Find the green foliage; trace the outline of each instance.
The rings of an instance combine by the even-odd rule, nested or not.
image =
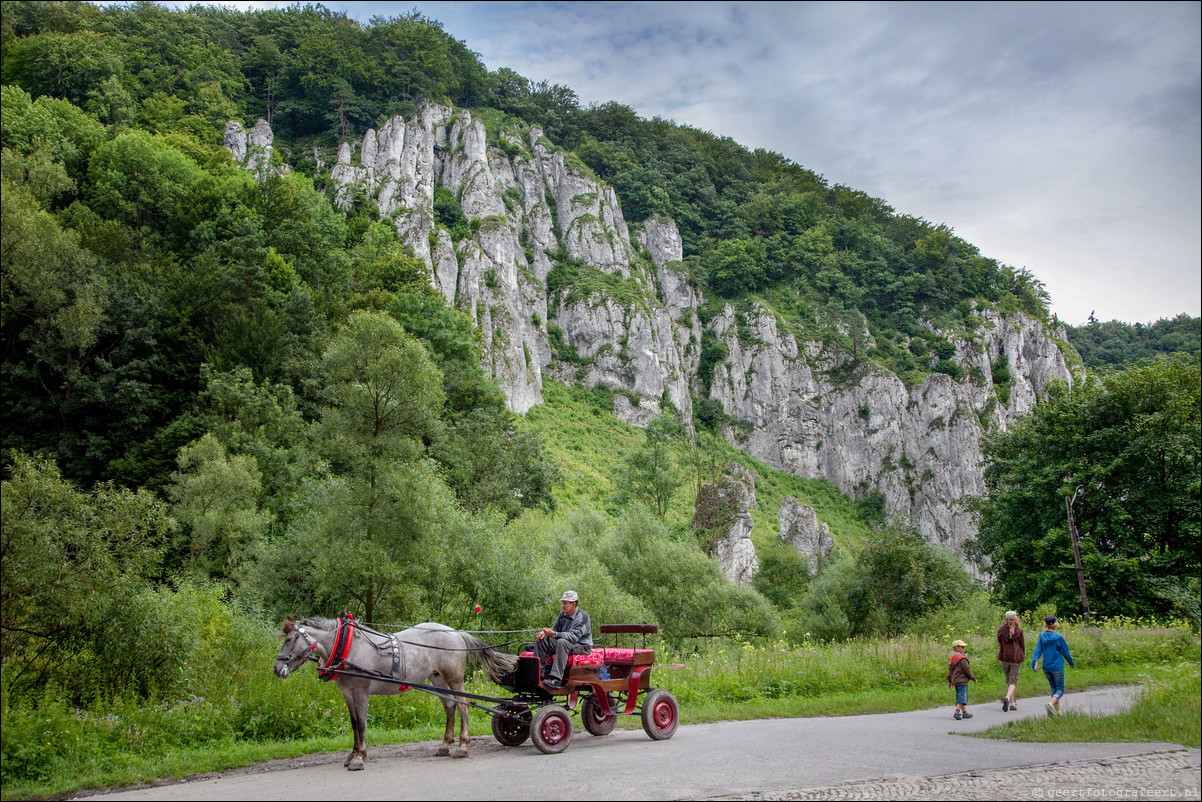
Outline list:
[[[651,511],[639,504],[631,504],[618,520],[612,533],[598,544],[598,556],[619,587],[636,598],[647,608],[665,636],[678,638],[742,632],[765,635],[774,635],[779,624],[770,604],[754,590],[730,583],[721,572],[716,562],[704,555],[689,542],[675,539]]]
[[[436,431],[436,414],[443,401],[441,378],[427,351],[391,317],[377,313],[356,312],[326,351],[324,361],[331,384],[329,391],[332,402],[323,414],[323,448],[335,468],[369,480],[381,465],[392,461],[413,459]]]
[[[477,408],[455,417],[432,449],[432,454],[444,467],[444,477],[468,509],[476,511],[495,510],[511,520],[527,509],[538,507],[554,512],[556,503],[551,490],[558,477],[558,469],[544,452],[540,437],[523,426],[518,417],[501,405]]]
[[[355,276],[355,288],[360,292],[382,290],[392,293],[423,290],[430,285],[429,271],[423,260],[411,255],[397,239],[395,227],[385,222],[375,222],[368,225],[362,240],[352,253],[352,270]]]
[[[137,652],[140,639],[149,650],[156,635],[138,619],[137,600],[152,592],[148,581],[158,572],[164,542],[176,526],[163,503],[147,491],[135,492],[101,484],[91,493],[80,492],[64,481],[53,462],[12,453],[0,506],[0,536],[4,586],[0,598],[0,639],[6,688],[32,689],[55,683],[78,700],[95,691],[114,692],[133,690],[144,694],[170,685],[173,671],[155,656]],[[118,654],[128,644],[132,654]]]
[[[452,192],[444,187],[439,186],[435,188],[433,209],[435,217],[435,222],[453,232],[452,239],[458,241],[466,231],[467,219],[463,212],[458,200]],[[454,232],[463,228],[458,236]]]
[[[727,298],[755,292],[762,287],[766,279],[767,252],[761,239],[749,240],[736,239],[721,242],[703,257],[702,263],[706,270],[708,283],[719,294]]]
[[[1049,601],[1068,611],[1080,605],[1066,515],[1066,502],[1079,486],[1082,492],[1074,506],[1091,609],[1100,615],[1186,614],[1197,605],[1189,584],[1199,579],[1199,465],[1202,460],[1202,411],[1199,362],[1196,356],[1164,357],[1067,387],[1056,386],[1028,418],[986,440],[988,498],[981,502],[980,534],[972,547],[976,556],[989,558],[998,597],[1022,608]]]
[[[672,497],[685,480],[675,468],[670,441],[675,438],[682,438],[684,434],[683,427],[673,415],[661,415],[647,423],[643,447],[625,455],[624,462],[615,469],[616,503],[624,505],[631,501],[639,501],[648,505],[662,519],[667,513]]]
[[[1177,353],[1190,355],[1197,354],[1202,347],[1202,319],[1182,314],[1170,319],[1161,319],[1149,325],[1124,323],[1114,320],[1103,323],[1091,315],[1088,323],[1081,327],[1068,326],[1068,340],[1080,354],[1083,363],[1088,369],[1120,368],[1157,356]]]
[[[78,180],[86,166],[93,150],[103,141],[104,131],[102,125],[68,102],[44,95],[34,100],[19,87],[5,85],[1,91],[3,114],[0,124],[0,143],[3,147],[6,176],[16,172],[24,175],[12,175],[11,183],[26,185],[45,202],[76,190]]]
[[[259,540],[269,527],[270,516],[257,508],[262,480],[253,456],[231,455],[213,434],[207,434],[193,445],[180,449],[179,472],[173,475],[173,485],[168,488],[168,495],[174,503],[173,512],[184,528],[176,549],[189,572],[201,577],[232,578],[252,556]]]
[[[87,199],[91,206],[113,212],[114,218],[145,237],[152,233],[163,233],[174,215],[177,207],[191,192],[193,187],[201,178],[200,168],[189,158],[163,142],[142,132],[135,131],[120,136],[98,147],[89,161]]]
[[[243,369],[226,373],[216,372],[205,366],[201,371],[206,386],[199,399],[197,416],[205,428],[232,455],[244,455],[254,458],[254,470],[260,477],[257,500],[262,509],[271,513],[269,521],[275,528],[289,523],[299,502],[301,483],[322,471],[312,441],[313,425],[305,421],[298,408],[294,394],[289,386],[269,383],[256,384],[249,370]]]
[[[915,532],[891,527],[880,530],[870,538],[855,559],[838,554],[818,572],[800,601],[798,618],[794,628],[821,639],[840,639],[865,636],[894,635],[904,631],[916,621],[963,604],[969,596],[972,582],[964,566],[946,550],[927,543]]]
[[[4,84],[20,84],[33,95],[46,95],[64,98],[77,106],[85,106],[99,94],[107,80],[123,71],[123,61],[120,51],[120,43],[112,36],[92,31],[38,33],[6,43],[5,53]]]
[[[300,613],[334,615],[345,609],[361,611],[363,620],[421,620],[432,595],[440,590],[441,563],[451,557],[444,547],[449,529],[459,520],[452,496],[427,462],[378,462],[369,476],[362,471],[350,476],[331,476],[305,485],[306,506],[285,535],[263,543],[249,586],[257,598],[262,598],[268,610],[279,615]]]
[[[797,606],[805,595],[811,578],[808,561],[795,549],[785,544],[777,542],[757,555],[760,563],[760,570],[753,579],[752,586],[780,610],[788,610]]]
[[[926,542],[916,532],[895,528],[886,528],[868,542],[855,560],[856,578],[846,603],[852,634],[859,635],[872,633],[893,634],[903,631],[912,620],[937,609],[958,605],[964,601],[971,587],[971,580],[964,566],[950,552]]]
[[[714,372],[720,364],[724,363],[728,355],[728,348],[724,341],[719,339],[711,330],[707,329],[703,332],[701,344],[701,352],[698,367],[698,379],[704,396],[708,398],[713,379]]]
[[[550,306],[557,307],[578,303],[598,304],[610,301],[626,306],[645,306],[649,303],[644,286],[635,276],[624,276],[619,273],[610,273],[568,256],[562,249],[557,252],[548,254],[555,264],[547,277],[547,296]]]

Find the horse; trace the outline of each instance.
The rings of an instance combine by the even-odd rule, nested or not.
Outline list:
[[[346,614],[338,619],[311,617],[297,623],[289,616],[282,627],[283,644],[274,664],[275,675],[284,680],[309,659],[317,659],[320,678],[334,680],[347,704],[354,735],[353,747],[343,764],[351,771],[362,770],[366,759],[365,732],[369,695],[392,695],[408,690],[404,683],[429,685],[463,692],[466,663],[470,654],[482,662],[489,680],[500,683],[503,673],[516,669],[517,656],[503,652],[473,636],[438,623],[423,623],[391,635],[376,632],[363,626]],[[447,715],[445,734],[437,755],[467,756],[469,706],[465,698],[439,695]],[[460,730],[458,749],[454,748],[454,720],[456,706],[459,710]],[[383,681],[339,673],[343,671],[381,676],[389,680]]]

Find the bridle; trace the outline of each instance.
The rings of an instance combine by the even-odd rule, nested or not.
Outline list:
[[[285,677],[302,663],[310,659],[314,660],[317,664],[318,677],[324,681],[332,680],[348,667],[355,668],[347,660],[358,624],[351,613],[345,611],[338,618],[336,627],[317,640],[310,636],[300,624],[293,624],[293,631],[301,637],[309,647],[307,656],[302,660],[292,657],[280,676]],[[393,660],[393,676],[397,675],[401,656],[396,639],[392,636],[383,636],[389,639]],[[334,640],[333,645],[328,650],[324,665],[317,652],[318,644],[332,636]],[[376,634],[374,630],[365,630]]]
[[[329,632],[324,636],[316,640],[306,632],[303,626],[295,623],[292,631],[301,637],[308,647],[308,651],[303,660],[298,660],[296,654],[288,657],[288,665],[284,668],[284,678],[297,667],[309,660],[316,661],[320,667],[321,659],[317,652],[319,643],[336,634],[337,628]]]

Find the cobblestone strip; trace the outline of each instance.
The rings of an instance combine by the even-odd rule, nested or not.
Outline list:
[[[1082,800],[1145,799],[1200,800],[1201,771],[1198,750],[1179,750],[1140,755],[1037,765],[1019,768],[995,769],[931,777],[888,777],[830,786],[806,788],[790,791],[714,798],[725,800],[893,800],[911,799],[959,800]]]

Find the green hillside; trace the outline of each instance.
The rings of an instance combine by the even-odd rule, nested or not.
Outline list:
[[[541,435],[547,454],[556,462],[563,477],[555,495],[563,507],[585,504],[617,514],[615,475],[624,456],[643,446],[644,430],[624,423],[613,415],[611,394],[567,387],[549,379],[544,385],[545,404],[531,409],[525,416],[526,425]],[[735,462],[747,468],[755,478],[758,509],[751,512],[754,523],[752,538],[759,553],[780,543],[777,509],[786,496],[814,508],[820,521],[828,524],[837,546],[851,555],[857,554],[872,530],[863,507],[856,505],[823,480],[806,479],[773,468],[705,431],[698,434],[696,449],[684,437],[673,441],[672,456],[686,482],[674,496],[664,520],[676,530],[691,530],[696,481],[713,482],[727,463]]]

